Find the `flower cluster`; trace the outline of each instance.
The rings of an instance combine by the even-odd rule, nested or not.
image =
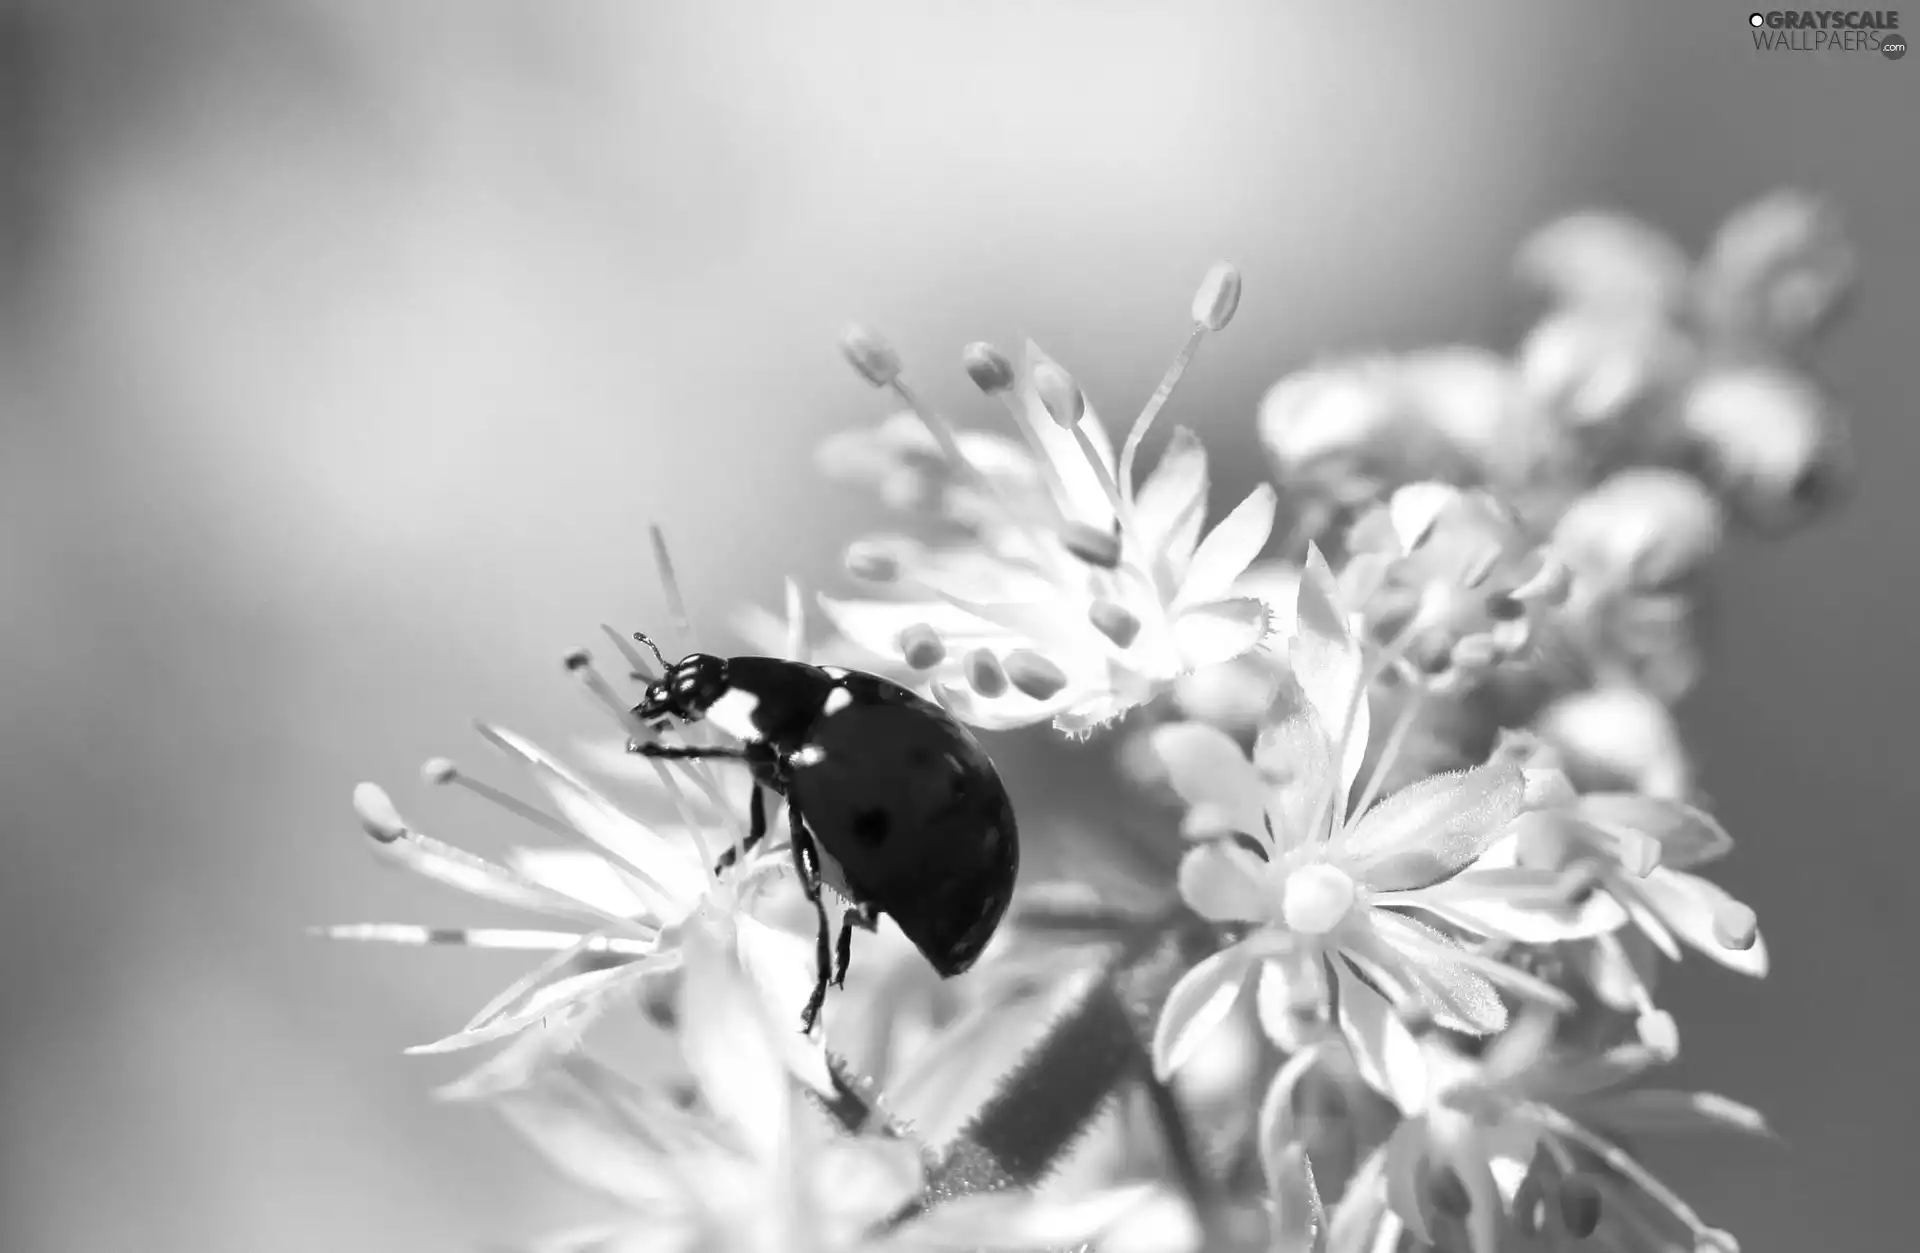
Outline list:
[[[779,819],[749,847],[762,807],[737,759],[657,760],[599,744],[597,786],[504,729],[481,728],[546,794],[539,808],[437,760],[427,774],[490,800],[560,843],[489,862],[421,834],[370,784],[355,799],[377,852],[489,902],[564,919],[566,930],[331,927],[342,938],[542,950],[549,958],[428,1052],[498,1046],[450,1095],[488,1101],[569,1174],[616,1205],[615,1218],[538,1246],[555,1250],[1164,1250],[1731,1253],[1735,1239],[1698,1215],[1633,1155],[1642,1135],[1698,1129],[1767,1134],[1759,1114],[1724,1097],[1643,1084],[1681,1048],[1657,975],[1689,951],[1757,979],[1769,961],[1754,911],[1703,875],[1733,842],[1707,810],[1672,710],[1700,673],[1704,575],[1730,534],[1774,534],[1833,503],[1848,471],[1844,425],[1808,374],[1808,354],[1852,290],[1853,256],[1830,211],[1809,196],[1779,193],[1734,214],[1696,262],[1651,226],[1591,213],[1550,225],[1521,249],[1520,269],[1550,304],[1513,353],[1457,348],[1321,363],[1277,384],[1258,413],[1274,474],[1211,522],[1209,461],[1191,430],[1175,428],[1144,472],[1141,452],[1195,352],[1233,318],[1241,279],[1225,265],[1205,277],[1176,363],[1118,445],[1071,374],[1033,344],[1015,361],[985,343],[964,351],[965,372],[1005,412],[1011,434],[953,425],[909,387],[898,356],[870,330],[848,332],[847,359],[898,411],[825,444],[823,470],[878,493],[897,525],[846,549],[855,595],[818,598],[835,638],[811,642],[801,593],[742,631],[759,653],[886,674],[983,732],[1045,724],[1110,747],[1176,871],[1123,905],[1086,883],[1023,883],[1012,914],[972,972],[942,981],[886,918],[811,1036],[788,1027],[814,978],[813,911],[799,890],[804,831]],[[634,740],[654,736],[582,653],[568,666]],[[614,634],[635,681],[659,676]]]

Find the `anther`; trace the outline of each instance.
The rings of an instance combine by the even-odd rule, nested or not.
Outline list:
[[[382,843],[394,843],[408,835],[408,828],[387,793],[374,783],[360,783],[353,792],[353,804],[359,821],[369,836]]]
[[[841,339],[841,348],[848,361],[869,384],[877,388],[888,386],[896,380],[901,370],[901,361],[891,345],[869,328],[857,325],[847,329]]]
[[[1071,429],[1084,417],[1086,409],[1085,397],[1075,380],[1063,369],[1051,361],[1042,361],[1033,368],[1031,381],[1043,405],[1056,424],[1065,429]]]
[[[944,661],[947,654],[945,643],[928,624],[915,624],[902,630],[897,641],[901,654],[908,665],[917,670],[929,670]]]
[[[1034,700],[1044,701],[1059,693],[1067,685],[1067,675],[1053,662],[1035,651],[1022,649],[1011,652],[1005,660],[1004,670],[1013,687]]]
[[[848,547],[845,556],[845,569],[853,577],[867,582],[890,583],[897,581],[901,574],[901,564],[898,554],[890,548],[870,542],[856,542]]]
[[[1758,938],[1758,921],[1754,909],[1733,899],[1717,902],[1712,911],[1712,929],[1715,939],[1726,948],[1736,951],[1746,951],[1752,949]]]
[[[1129,647],[1138,636],[1142,624],[1138,618],[1125,608],[1112,602],[1097,599],[1090,606],[1088,616],[1092,625],[1117,646],[1123,649]]]
[[[1004,694],[1008,685],[1006,674],[998,658],[988,649],[978,648],[969,652],[963,660],[963,669],[969,686],[980,695],[991,699]]]
[[[1215,265],[1208,271],[1194,299],[1192,310],[1194,323],[1216,333],[1225,328],[1234,316],[1241,298],[1242,282],[1239,272],[1233,265],[1223,262]]]
[[[1097,568],[1111,570],[1118,566],[1121,554],[1121,542],[1119,536],[1111,530],[1105,530],[1082,522],[1069,522],[1062,528],[1061,539],[1063,544],[1072,555]]]
[[[965,370],[977,387],[985,394],[991,396],[1010,390],[1015,382],[1014,368],[1010,360],[991,345],[984,342],[976,342],[963,349],[962,359]]]

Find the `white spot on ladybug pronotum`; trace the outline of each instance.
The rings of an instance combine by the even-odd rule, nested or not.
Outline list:
[[[760,704],[757,695],[738,688],[729,688],[706,709],[705,719],[726,733],[742,740],[754,740],[759,738],[760,732],[754,720],[754,714]]]

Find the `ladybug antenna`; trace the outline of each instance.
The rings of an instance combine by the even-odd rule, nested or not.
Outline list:
[[[670,668],[659,648],[651,638],[645,634],[637,631],[633,633],[633,638],[650,650],[660,665],[664,674]]]

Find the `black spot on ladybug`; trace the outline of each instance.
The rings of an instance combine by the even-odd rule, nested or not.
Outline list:
[[[867,809],[859,812],[854,816],[850,829],[855,838],[868,845],[876,845],[887,837],[891,829],[891,820],[888,813],[881,809]]]

